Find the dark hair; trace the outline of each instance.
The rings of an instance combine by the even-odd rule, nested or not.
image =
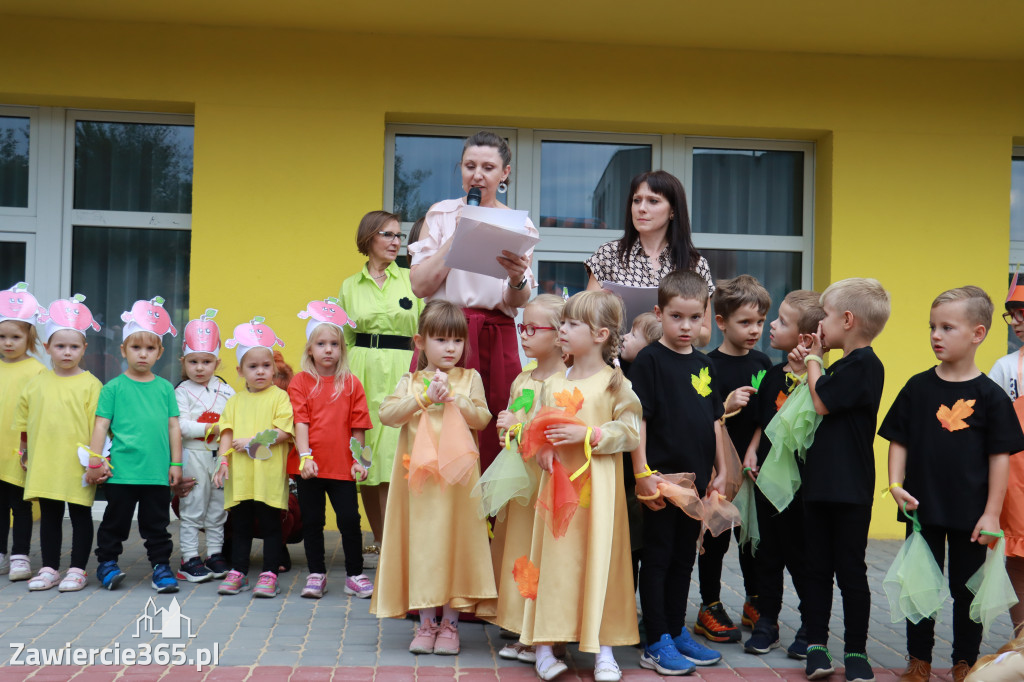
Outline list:
[[[633,199],[641,184],[646,183],[651,191],[665,198],[670,204],[672,217],[669,222],[666,235],[668,242],[668,257],[675,270],[692,270],[696,268],[701,256],[692,243],[691,228],[685,191],[682,184],[674,175],[662,170],[643,172],[632,179],[626,204],[624,235],[619,241],[618,254],[620,262],[625,265],[627,256],[640,236],[633,222],[631,206]]]
[[[356,241],[357,248],[360,253],[369,256],[370,244],[375,237],[389,222],[394,221],[401,225],[401,220],[399,215],[381,210],[375,210],[368,213],[362,218],[357,230]]]
[[[771,298],[769,293],[755,277],[744,274],[731,279],[719,280],[712,298],[715,315],[721,315],[725,321],[739,309],[747,305],[754,305],[762,316],[766,314],[771,305]]]
[[[415,243],[420,239],[422,229],[425,223],[425,217],[421,217],[412,224],[407,240],[407,245]]]
[[[701,275],[689,270],[675,270],[664,277],[661,281],[658,288],[658,307],[663,310],[673,298],[678,297],[688,300],[694,300],[699,301],[702,307],[706,307],[709,297],[707,283]]]
[[[425,340],[429,337],[451,337],[464,339],[466,343],[463,353],[468,353],[468,324],[463,310],[451,302],[440,299],[433,299],[426,304],[420,314],[418,328],[418,334]],[[426,368],[428,362],[425,351],[420,351],[418,355],[417,366],[418,371]]]
[[[476,146],[496,148],[502,160],[503,168],[511,165],[512,157],[511,150],[507,141],[504,137],[490,131],[481,131],[466,139],[460,159],[465,156],[466,151],[471,147]],[[505,178],[504,183],[509,184],[511,178]]]

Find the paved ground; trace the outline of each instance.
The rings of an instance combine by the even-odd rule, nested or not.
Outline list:
[[[498,659],[497,652],[504,644],[496,627],[463,623],[460,628],[463,653],[456,657],[412,656],[406,650],[413,631],[413,621],[378,620],[368,614],[368,601],[343,595],[343,563],[339,534],[329,531],[327,543],[332,580],[328,594],[320,601],[298,597],[306,576],[301,546],[290,546],[295,568],[281,577],[282,595],[270,600],[251,599],[251,591],[234,597],[216,595],[216,583],[193,585],[182,581],[177,597],[183,617],[181,636],[168,632],[154,634],[145,621],[147,602],[153,596],[156,609],[171,607],[171,595],[155,595],[150,586],[150,572],[141,542],[134,531],[120,566],[129,576],[117,591],[109,592],[92,584],[80,593],[28,592],[26,583],[11,583],[0,577],[0,680],[103,682],[117,679],[141,682],[154,679],[215,682],[289,680],[300,682],[367,680],[378,682],[457,680],[463,682],[536,679],[530,665]],[[894,681],[903,667],[904,630],[902,624],[892,625],[880,582],[900,544],[894,541],[871,541],[867,554],[874,602],[868,651],[879,682]],[[739,645],[715,645],[723,654],[722,664],[698,670],[697,677],[712,680],[804,680],[801,662],[787,659],[783,648],[761,658],[744,653]],[[153,656],[160,652],[187,662],[215,650],[220,662],[197,673],[194,665],[124,665],[123,656],[143,652],[148,648]],[[743,602],[734,546],[730,550],[724,573],[723,601],[736,618]],[[937,629],[935,662],[939,679],[948,679],[951,609],[948,605]],[[638,668],[639,650],[624,647],[615,651],[628,680],[659,679],[655,674]],[[61,665],[11,665],[17,645],[25,645],[18,659],[32,662],[30,649],[63,649]],[[793,591],[787,584],[786,604],[781,615],[783,646],[789,644],[798,622]],[[592,680],[593,656],[576,652],[570,654],[572,668],[561,680]],[[983,644],[983,653],[993,650],[1010,639],[1010,621],[1003,616]],[[107,663],[116,652],[123,658],[119,664],[87,663],[90,649],[108,648]],[[690,621],[696,612],[695,585],[691,589]],[[842,643],[834,638],[830,644],[833,654],[841,655]],[[841,619],[833,617],[832,631],[842,633]],[[65,552],[69,550],[70,527],[65,528]],[[39,568],[39,554],[31,555],[34,570]],[[832,613],[842,614],[837,602]],[[171,529],[177,538],[177,521]],[[151,621],[161,623],[161,613]]]

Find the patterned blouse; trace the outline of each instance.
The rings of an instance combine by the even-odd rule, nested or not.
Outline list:
[[[675,269],[669,258],[669,249],[663,249],[659,256],[659,269],[655,272],[638,239],[626,257],[625,265],[620,261],[618,253],[619,240],[603,243],[585,263],[588,270],[599,283],[608,281],[624,285],[640,287],[657,287],[662,279]],[[704,257],[700,257],[695,270],[707,283],[709,294],[713,294],[715,287],[708,262]]]

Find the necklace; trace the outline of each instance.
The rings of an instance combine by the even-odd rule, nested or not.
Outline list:
[[[371,275],[371,277],[375,280],[379,280],[386,277],[386,273],[383,273],[379,275]]]

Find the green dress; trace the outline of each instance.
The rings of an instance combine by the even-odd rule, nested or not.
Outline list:
[[[383,287],[378,287],[366,268],[343,281],[339,294],[339,303],[356,325],[355,329],[345,325],[344,331],[350,369],[363,385],[373,426],[366,434],[366,444],[372,448],[373,462],[366,480],[361,485],[372,486],[389,482],[398,441],[399,429],[381,425],[379,418],[379,407],[382,400],[393,393],[403,375],[409,372],[413,351],[377,348],[356,347],[356,333],[376,333],[411,337],[417,332],[419,315],[424,303],[412,293],[409,271],[392,262],[385,270],[387,276]]]

